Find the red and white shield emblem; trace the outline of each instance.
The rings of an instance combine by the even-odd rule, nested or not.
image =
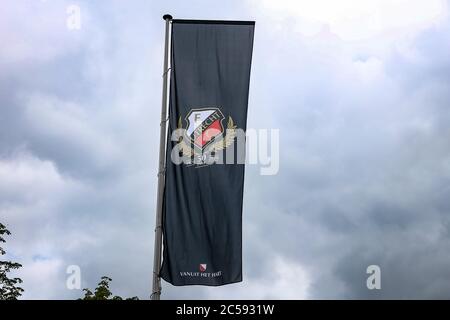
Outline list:
[[[219,108],[211,107],[204,108],[194,109],[190,110],[185,119],[187,122],[186,134],[196,147],[202,150],[218,136],[222,134],[224,130],[222,123],[224,117],[222,113]]]
[[[200,272],[205,272],[207,268],[207,264],[200,264],[199,267]]]

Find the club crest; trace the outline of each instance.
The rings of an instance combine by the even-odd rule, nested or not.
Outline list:
[[[185,118],[187,125],[185,133],[188,139],[198,148],[204,150],[212,141],[216,140],[214,138],[222,134],[224,129],[222,125],[222,120],[225,118],[219,108],[203,108],[201,109],[191,109]]]
[[[184,137],[179,137],[179,147],[183,155],[187,157],[204,153],[210,150],[215,151],[219,151],[228,147],[233,143],[236,136],[236,126],[230,115],[228,118],[226,129],[222,123],[225,118],[219,107],[207,107],[205,108],[199,108],[191,109],[184,118],[185,122],[185,127],[183,128],[182,118],[179,117],[177,129],[184,129]]]

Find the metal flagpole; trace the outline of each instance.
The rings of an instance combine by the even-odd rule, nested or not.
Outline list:
[[[162,248],[162,214],[163,196],[165,180],[165,158],[166,136],[167,106],[168,70],[169,72],[169,62],[170,22],[173,16],[167,14],[162,17],[165,21],[165,43],[164,56],[163,79],[162,106],[161,112],[160,135],[159,163],[158,172],[158,182],[157,197],[156,216],[154,250],[153,281],[151,300],[159,300],[161,292],[161,280],[160,275]]]

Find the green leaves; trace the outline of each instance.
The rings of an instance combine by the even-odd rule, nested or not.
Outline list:
[[[103,276],[98,284],[97,288],[95,289],[94,293],[89,289],[86,288],[82,290],[85,292],[85,296],[79,300],[123,300],[123,298],[119,296],[113,296],[112,292],[110,291],[109,284],[112,280],[112,279],[106,276]],[[128,298],[125,300],[138,300],[138,297],[133,297],[132,298]]]
[[[7,274],[12,270],[18,269],[22,267],[22,265],[18,263],[9,261],[0,261],[0,300],[15,300],[22,295],[23,289],[17,285],[23,282],[20,278],[9,278]],[[3,236],[5,235],[7,236],[11,234],[9,230],[0,222],[0,243],[5,243],[6,241]],[[6,254],[6,251],[0,246],[0,255]]]

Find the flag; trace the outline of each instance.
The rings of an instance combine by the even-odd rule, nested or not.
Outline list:
[[[163,209],[163,260],[160,276],[173,285],[200,285],[217,286],[242,281],[242,215],[244,183],[244,163],[239,160],[239,132],[246,131],[249,84],[253,45],[254,21],[224,21],[172,20],[171,71],[167,149]]]

